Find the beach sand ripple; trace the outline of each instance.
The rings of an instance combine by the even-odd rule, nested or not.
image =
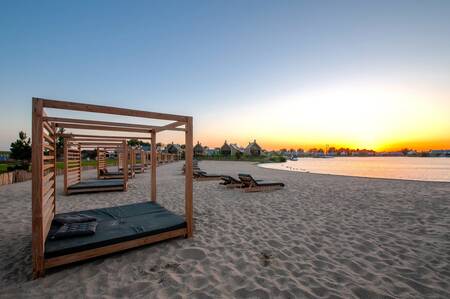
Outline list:
[[[287,188],[273,192],[249,193],[224,188],[216,181],[194,182],[195,232],[193,239],[178,239],[144,247],[49,271],[43,279],[31,280],[31,183],[27,182],[0,187],[0,298],[54,297],[59,298],[129,297],[162,298],[427,298],[450,298],[450,183],[404,181],[323,175],[264,169],[248,162],[224,162],[202,161],[199,166],[209,172],[235,175],[240,172],[250,173],[259,178],[283,181]],[[121,192],[77,195],[67,197],[62,194],[62,177],[58,178],[57,211],[62,212],[118,205],[149,200],[149,172],[130,180],[129,192]],[[158,201],[170,210],[182,214],[184,210],[184,178],[181,174],[182,161],[158,167]],[[90,178],[95,174],[91,171],[83,175]]]

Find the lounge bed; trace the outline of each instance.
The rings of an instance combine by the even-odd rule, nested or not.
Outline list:
[[[67,187],[67,194],[84,193],[96,192],[115,191],[125,191],[124,179],[111,179],[109,180],[89,180],[81,181],[75,184],[71,185]]]
[[[80,236],[61,239],[53,239],[53,236],[61,225],[53,221],[45,245],[45,258],[52,262],[53,257],[57,263],[60,258],[70,259],[70,255],[81,254],[85,253],[87,255],[95,250],[99,250],[104,249],[107,253],[107,248],[120,243],[125,250],[127,242],[147,238],[156,234],[175,232],[186,228],[186,223],[184,218],[171,212],[155,202],[143,202],[139,203],[105,208],[73,212],[61,214],[54,216],[65,215],[75,216],[79,215],[95,217],[97,224],[95,234],[87,236]]]
[[[260,180],[255,180],[251,175],[247,174],[238,174],[239,178],[243,184],[243,185],[242,189],[246,192],[250,192],[267,191],[280,189],[284,187],[284,183],[279,182],[275,182]]]

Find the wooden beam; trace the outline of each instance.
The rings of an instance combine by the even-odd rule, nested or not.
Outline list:
[[[135,128],[117,127],[111,126],[89,125],[78,124],[68,123],[55,123],[57,127],[77,129],[88,130],[109,131],[115,131],[132,132],[147,133],[151,131],[147,129]]]
[[[187,226],[187,237],[189,238],[193,236],[193,119],[188,117],[188,121],[186,125],[185,142],[185,204],[185,215]]]
[[[111,136],[99,135],[79,134],[72,133],[68,134],[67,133],[59,134],[57,135],[66,138],[74,138],[83,137],[92,138],[96,138],[103,139],[101,138],[112,139],[129,139],[146,140],[150,140],[151,138],[152,137],[138,136]]]
[[[156,132],[159,132],[167,130],[180,130],[185,131],[185,129],[183,128],[176,128],[178,127],[186,124],[186,122],[182,122],[178,121],[162,126],[161,126],[158,128],[156,128]]]
[[[156,141],[156,131],[152,131],[151,134],[152,139],[151,140],[151,201],[156,202],[157,196],[156,184],[157,162]]]
[[[119,115],[145,118],[166,120],[181,121],[186,121],[187,117],[185,116],[170,114],[151,112],[129,109],[89,104],[88,104],[65,101],[45,99],[41,99],[43,103],[43,107],[57,109],[72,110],[77,111],[90,112]]]
[[[118,122],[98,121],[94,120],[76,119],[72,118],[52,117],[45,117],[44,120],[59,123],[70,123],[89,124],[107,126],[127,127],[132,128],[140,128],[150,130],[154,129],[159,128],[159,126],[155,126],[139,124],[123,123]]]
[[[42,157],[43,153],[43,104],[42,100],[33,98],[32,103],[32,166],[33,164],[32,171],[32,253],[33,275],[34,279],[44,275],[44,251],[45,241],[43,238],[44,233],[43,230],[43,213],[42,209],[43,205],[43,188],[42,184],[43,180],[43,161]]]

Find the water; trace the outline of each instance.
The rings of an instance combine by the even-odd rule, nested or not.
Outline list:
[[[450,158],[433,158],[411,157],[336,157],[334,158],[299,158],[298,161],[288,161],[284,163],[276,163],[260,164],[261,167],[293,171],[340,175],[366,177],[378,178],[399,179],[427,181],[441,181],[450,182]]]

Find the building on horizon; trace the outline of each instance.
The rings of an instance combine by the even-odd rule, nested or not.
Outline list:
[[[196,145],[195,145],[193,149],[194,155],[195,157],[204,156],[204,147],[200,144],[199,140]]]
[[[235,143],[230,143],[228,144],[226,140],[225,141],[221,148],[220,149],[220,154],[224,156],[235,156],[237,152],[243,153],[241,152],[243,152],[241,148]]]
[[[252,141],[254,142],[249,142],[249,143],[245,149],[244,152],[249,156],[251,156],[256,157],[261,156],[262,149],[256,142],[256,140]]]

